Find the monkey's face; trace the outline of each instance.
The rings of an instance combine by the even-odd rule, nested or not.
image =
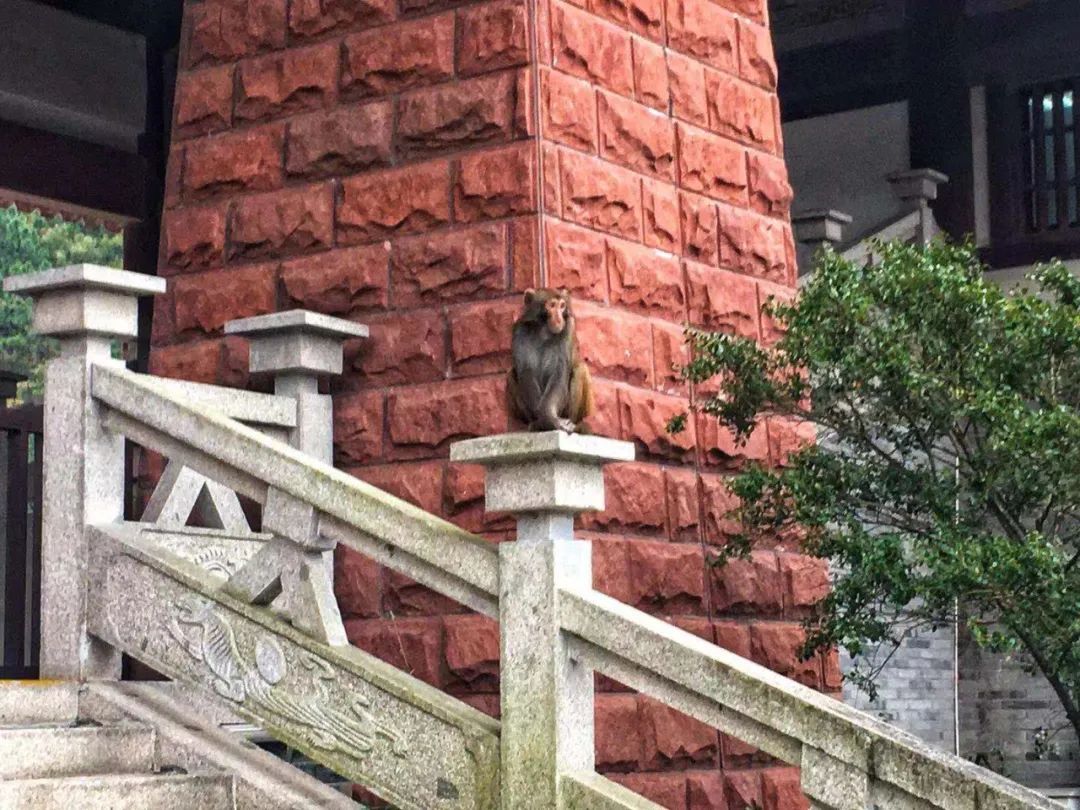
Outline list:
[[[568,321],[572,316],[570,309],[568,292],[561,290],[557,291],[545,289],[535,290],[530,290],[525,291],[525,311],[523,316],[525,319],[542,322],[546,330],[553,335],[559,335],[565,331]]]
[[[552,297],[545,304],[547,329],[553,334],[561,334],[566,327],[567,311],[567,302],[561,297]]]

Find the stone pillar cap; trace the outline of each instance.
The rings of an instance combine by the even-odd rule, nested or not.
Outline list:
[[[351,321],[301,309],[292,310],[228,321],[225,326],[225,334],[241,335],[255,338],[262,337],[278,336],[284,333],[302,333],[331,338],[340,338],[369,337],[369,327]]]
[[[931,169],[915,169],[897,172],[887,175],[886,179],[893,186],[894,191],[901,200],[923,200],[929,201],[937,199],[938,186],[949,182],[949,177],[941,172]]]
[[[853,220],[852,216],[837,210],[831,209],[812,209],[793,213],[791,217],[792,223],[811,222],[822,220],[835,222],[843,224],[850,224]]]
[[[635,460],[635,449],[632,443],[599,436],[566,433],[562,431],[512,433],[478,438],[454,443],[449,450],[451,461],[482,464],[488,466],[497,466],[545,460],[561,460],[599,466],[609,462],[625,462]]]
[[[136,296],[165,293],[167,281],[163,278],[91,264],[83,263],[4,278],[3,290],[9,293],[35,297],[54,291],[67,290],[98,290]]]

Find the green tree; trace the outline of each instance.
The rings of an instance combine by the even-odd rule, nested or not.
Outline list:
[[[122,267],[123,250],[122,235],[100,227],[89,227],[81,221],[67,221],[58,217],[46,217],[36,210],[26,213],[12,206],[0,209],[0,279],[19,274],[84,262],[116,267]],[[0,292],[0,368],[29,375],[23,394],[33,397],[39,396],[42,388],[44,363],[55,349],[55,342],[30,333],[31,305],[27,299]]]
[[[939,243],[925,249],[899,244],[878,245],[882,261],[874,267],[859,266],[827,251],[794,303],[768,302],[766,309],[785,331],[771,347],[738,337],[688,329],[692,361],[681,371],[688,381],[717,380],[718,394],[695,404],[694,410],[716,418],[744,441],[763,417],[797,420],[817,428],[818,442],[798,451],[782,469],[751,467],[732,479],[743,531],[719,559],[746,554],[759,537],[778,532],[799,531],[806,552],[830,561],[835,586],[807,623],[807,653],[840,644],[857,657],[872,645],[897,645],[911,629],[950,624],[957,600],[974,640],[994,650],[1014,653],[1046,678],[1061,701],[1071,726],[1080,734],[1080,281],[1058,263],[1037,269],[1024,289],[1006,292],[988,280],[972,247]],[[871,691],[875,671],[864,667],[848,675]],[[686,413],[668,427],[681,430]]]

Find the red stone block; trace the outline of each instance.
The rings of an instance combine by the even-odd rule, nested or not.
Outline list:
[[[273,265],[258,265],[239,269],[212,271],[177,278],[173,283],[173,294],[175,310],[175,327],[177,334],[197,332],[206,333],[219,332],[227,321],[272,312],[276,309],[277,268]]]
[[[164,189],[164,203],[166,209],[172,209],[180,203],[182,192],[182,175],[185,158],[185,149],[174,139],[167,162]]]
[[[722,135],[744,142],[757,145],[771,152],[776,152],[777,138],[773,108],[773,95],[767,91],[721,72],[706,70],[706,87],[710,128]]]
[[[367,386],[382,387],[443,379],[446,371],[445,324],[441,311],[433,310],[421,310],[405,313],[397,313],[384,317],[369,319],[370,337],[357,346],[355,354],[349,357],[350,366],[360,372],[362,383]]]
[[[797,296],[794,288],[765,281],[758,281],[758,297],[761,308],[771,304],[789,304]],[[773,316],[763,311],[761,317],[762,343],[771,345],[783,335],[784,331],[783,325]]]
[[[232,123],[233,81],[234,66],[223,66],[190,73],[183,73],[178,77],[175,95],[175,137],[184,137],[227,129]]]
[[[248,363],[247,342],[234,338],[223,339],[190,341],[183,344],[155,349],[150,356],[150,373],[156,376],[243,388],[248,384]]]
[[[820,688],[820,675],[817,656],[812,657],[808,660],[801,660],[801,654],[806,638],[805,631],[797,624],[760,622],[751,626],[752,652],[752,659],[784,676],[789,677],[813,688]]]
[[[614,598],[627,603],[631,602],[634,596],[634,591],[631,579],[628,551],[628,541],[612,535],[596,535],[591,538],[593,550],[593,580],[595,589]]]
[[[331,114],[319,113],[291,120],[288,128],[285,169],[290,176],[306,177],[339,176],[353,173],[390,162],[392,151],[392,111],[390,103],[386,102],[341,109]]]
[[[727,810],[724,787],[724,778],[722,773],[706,771],[687,773],[687,810]]]
[[[608,19],[623,27],[657,42],[663,42],[664,13],[663,0],[592,0],[589,7],[592,13]]]
[[[597,301],[606,301],[608,296],[605,262],[605,243],[603,237],[594,232],[572,226],[566,223],[551,219],[545,221],[548,258],[548,283],[551,287],[568,289],[574,296]]]
[[[672,112],[675,117],[706,127],[709,122],[709,112],[705,68],[701,63],[669,50],[667,54]]]
[[[666,458],[684,462],[693,461],[695,454],[695,432],[693,420],[688,420],[686,431],[676,434],[669,434],[666,427],[671,418],[685,410],[687,402],[681,398],[630,389],[620,389],[619,394],[619,409],[623,438],[634,441],[640,454],[646,457]]]
[[[800,786],[800,771],[796,768],[771,768],[762,771],[764,810],[809,810],[810,804]]]
[[[562,196],[560,184],[561,180],[559,170],[559,149],[553,142],[541,141],[539,145],[539,153],[541,160],[539,170],[541,177],[541,196],[545,212],[558,217],[562,210]]]
[[[286,298],[290,306],[345,317],[379,308],[385,308],[387,304],[389,273],[389,250],[382,244],[338,250],[284,262],[281,268],[281,279]]]
[[[166,212],[164,219],[164,245],[165,265],[162,269],[162,275],[171,275],[170,268],[175,272],[204,268],[220,263],[224,252],[226,213],[220,206],[182,209]]]
[[[668,517],[668,535],[675,542],[693,542],[699,540],[700,514],[700,499],[697,477],[694,471],[668,468],[664,470],[664,478]]]
[[[495,378],[474,378],[415,389],[406,389],[391,393],[388,404],[388,436],[393,445],[392,453],[396,457],[423,457],[442,453],[450,441],[505,432],[507,423],[504,380]]]
[[[452,464],[448,468],[446,476],[446,494],[447,514],[452,521],[468,531],[478,532],[492,530],[504,530],[513,528],[513,519],[507,516],[493,516],[486,513],[484,507],[485,479],[483,468],[477,465]]]
[[[680,243],[680,229],[678,199],[674,186],[644,178],[642,184],[643,206],[643,240],[645,245],[669,252],[678,251]]]
[[[675,180],[675,143],[674,128],[670,119],[636,103],[601,91],[598,95],[599,137],[600,153],[602,157],[630,168],[637,172],[648,174],[667,180]]]
[[[621,435],[619,419],[618,396],[618,388],[613,384],[600,380],[593,380],[593,389],[595,404],[594,414],[587,419],[587,425],[593,434],[611,437],[617,437]]]
[[[286,35],[286,0],[207,0],[201,3],[191,5],[186,14],[190,21],[190,34],[188,44],[188,65],[195,65],[208,60],[233,60],[262,50],[284,47]]]
[[[762,806],[762,796],[760,771],[726,771],[724,775],[725,779],[725,796],[728,810],[756,810]]]
[[[679,192],[680,219],[682,232],[682,256],[708,264],[716,265],[719,257],[718,248],[718,219],[716,205],[708,199],[684,192]]]
[[[788,217],[793,197],[793,191],[788,181],[787,167],[783,159],[751,151],[748,155],[750,201],[753,208],[760,213],[778,217]]]
[[[596,92],[590,84],[560,72],[544,69],[541,74],[542,120],[544,136],[558,142],[584,151],[593,152],[597,149],[596,106]]]
[[[382,568],[372,560],[345,546],[339,544],[334,553],[334,589],[343,619],[358,618],[378,618],[381,614]]]
[[[739,19],[739,72],[742,78],[759,85],[770,91],[775,91],[777,86],[777,70],[771,33],[768,27]]]
[[[469,76],[494,70],[527,64],[529,56],[528,29],[525,3],[515,0],[508,2],[488,3],[458,11],[458,22],[460,37],[457,58],[457,68],[459,76]]]
[[[390,0],[290,0],[288,22],[291,33],[297,37],[306,37],[317,36],[328,32],[361,25],[371,25],[390,21],[394,18],[395,4]]]
[[[642,103],[658,110],[665,114],[669,114],[670,92],[667,66],[664,49],[658,45],[646,41],[635,36],[632,40],[632,56],[635,92],[635,98]]]
[[[764,425],[758,425],[744,441],[737,441],[731,430],[720,426],[715,418],[702,415],[697,420],[698,433],[702,450],[702,460],[705,465],[731,471],[742,469],[749,462],[766,463],[769,457],[767,435]]]
[[[400,573],[387,569],[385,576],[383,607],[384,612],[392,616],[444,616],[463,613],[467,610],[464,606]]]
[[[781,467],[789,466],[790,456],[794,453],[816,443],[817,433],[815,425],[811,422],[777,418],[769,418],[768,423],[768,429],[771,459],[775,465]]]
[[[430,513],[437,514],[441,511],[444,463],[439,461],[402,464],[391,464],[361,467],[351,471],[353,475],[377,488]]]
[[[721,546],[726,545],[731,538],[742,531],[742,524],[735,511],[741,503],[729,487],[729,479],[725,476],[704,474],[700,476],[701,480],[705,543]]]
[[[641,239],[641,180],[636,174],[600,161],[596,158],[561,149],[559,160],[563,216],[580,224],[617,235],[635,239]]]
[[[757,340],[760,336],[757,288],[755,281],[748,277],[693,262],[686,262],[689,319],[692,324],[713,330]]]
[[[498,692],[499,682],[499,627],[495,621],[485,616],[475,615],[446,616],[445,623],[445,652],[447,667],[460,684],[470,691],[485,691]]]
[[[243,120],[257,120],[286,115],[302,111],[329,107],[335,103],[337,95],[339,64],[339,50],[334,42],[307,48],[294,49],[242,63],[238,69],[236,117]]]
[[[454,375],[482,374],[505,371],[510,367],[510,356],[512,325],[520,312],[521,306],[517,299],[485,302],[450,309],[450,356]]]
[[[516,72],[504,72],[497,74],[419,90],[397,99],[397,146],[402,153],[416,155],[463,148],[479,144],[511,140],[514,135],[516,108],[515,94]]]
[[[719,200],[735,204],[745,205],[747,201],[747,162],[745,149],[712,133],[680,123],[678,127],[679,149],[679,183],[682,188],[701,193]]]
[[[156,296],[153,300],[153,312],[151,332],[151,347],[155,348],[172,342],[176,334],[174,319],[173,291],[169,289],[165,294]]]
[[[639,714],[637,695],[627,694],[606,694],[596,697],[594,709],[596,766],[598,770],[632,770],[638,767],[642,754],[642,723]]]
[[[733,72],[737,70],[737,31],[736,18],[707,0],[667,0],[668,46],[679,53],[704,61],[720,69]]]
[[[748,559],[734,558],[711,565],[712,607],[717,614],[732,614],[767,616],[779,616],[783,609],[783,587],[775,553],[754,551]]]
[[[334,431],[335,461],[340,465],[362,464],[377,460],[383,456],[383,445],[384,403],[381,391],[336,396],[334,400]]]
[[[617,311],[581,305],[575,310],[577,334],[582,357],[595,376],[622,381],[636,386],[652,388],[653,384],[653,363],[651,351],[651,327],[647,320]]]
[[[767,0],[716,0],[719,5],[741,15],[748,17],[754,21],[760,23],[765,23],[766,19]]]
[[[611,774],[610,778],[655,803],[668,810],[686,810],[686,788],[687,776],[681,773],[628,773],[626,774]]]
[[[346,631],[351,643],[402,670],[434,686],[442,686],[443,633],[442,620],[438,618],[405,618],[407,619],[351,620],[346,622]]]
[[[472,222],[485,219],[494,219],[533,212],[536,208],[536,182],[535,178],[536,152],[532,141],[496,150],[473,153],[459,160],[456,175],[454,212],[457,222]]]
[[[430,18],[384,27],[347,37],[343,44],[343,63],[341,81],[341,92],[350,96],[385,95],[405,89],[443,81],[452,77],[454,66],[454,14],[449,13]]]
[[[342,181],[342,195],[337,214],[340,242],[345,243],[372,241],[397,233],[417,232],[448,222],[450,218],[449,166],[444,160],[365,174]]]
[[[506,229],[502,223],[496,223],[398,240],[394,245],[391,256],[392,301],[395,307],[412,306],[443,301],[468,300],[504,292],[508,287]]]
[[[632,594],[631,605],[655,613],[702,614],[705,606],[705,562],[702,547],[696,544],[658,542],[641,539],[629,542],[627,548]]]
[[[663,491],[663,470],[655,465],[638,463],[626,463],[607,466],[604,471],[606,506],[604,512],[582,515],[582,525],[587,528],[626,532],[643,535],[660,535],[665,529],[665,505],[662,498],[657,498],[657,493]]]
[[[747,624],[725,621],[714,623],[715,643],[719,646],[744,658],[750,658],[752,651],[750,628]]]
[[[826,560],[799,554],[780,554],[780,569],[784,579],[786,595],[786,604],[790,611],[797,613],[804,613],[826,597],[830,590],[829,568]]]
[[[831,692],[841,690],[843,685],[844,681],[840,665],[840,659],[838,650],[835,647],[830,649],[825,653],[820,655],[822,659],[822,666],[823,676],[822,680],[823,688]],[[843,700],[842,695],[839,699]]]
[[[333,241],[333,190],[330,184],[305,187],[242,199],[235,206],[229,231],[228,256],[232,258],[276,257],[303,251],[329,248]]]
[[[664,770],[694,767],[715,767],[719,760],[719,740],[717,730],[647,696],[642,696],[639,701],[643,728],[643,770]]]
[[[199,140],[187,145],[182,183],[184,196],[200,198],[227,192],[270,190],[282,184],[282,154],[283,132],[280,126],[267,126]]]
[[[539,249],[539,232],[538,217],[524,217],[513,220],[509,225],[511,265],[511,289],[517,292],[540,286]]]
[[[719,209],[719,232],[720,266],[780,284],[792,285],[793,281],[793,264],[788,257],[787,242],[790,237],[790,227],[787,223],[757,215],[743,210],[721,205]]]
[[[627,97],[633,96],[633,77],[630,34],[595,18],[586,12],[556,2],[551,4],[551,23],[553,54],[553,66],[557,69],[588,80],[600,86]]]
[[[645,314],[663,318],[676,322],[683,321],[687,315],[682,271],[676,258],[653,249],[643,247],[630,243],[608,239],[607,244],[607,263],[610,279],[611,302]]]
[[[653,322],[653,345],[655,384],[656,389],[662,393],[686,397],[688,386],[682,379],[677,369],[686,365],[689,360],[689,350],[686,344],[683,328],[659,322]]]

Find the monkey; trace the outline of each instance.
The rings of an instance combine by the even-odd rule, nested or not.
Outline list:
[[[580,356],[569,293],[565,290],[529,289],[524,292],[523,311],[512,327],[512,366],[508,375],[507,394],[510,411],[532,430],[556,430],[587,432],[581,422],[592,413],[594,405],[590,374]]]

